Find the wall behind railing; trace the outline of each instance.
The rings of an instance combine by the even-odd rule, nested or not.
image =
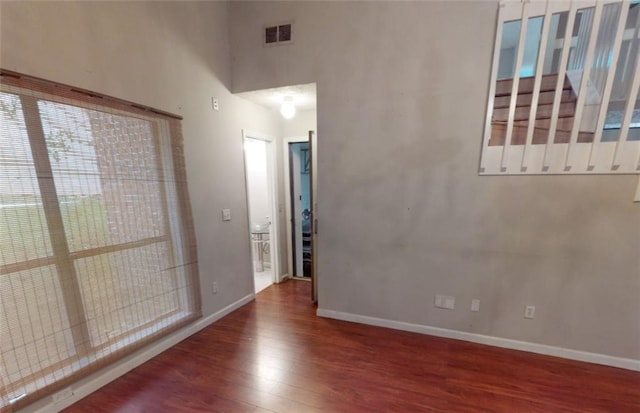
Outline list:
[[[482,141],[498,3],[431,1],[423,2],[236,2],[230,3],[234,90],[238,92],[286,85],[318,82],[318,261],[319,305],[321,309],[548,345],[640,360],[640,256],[640,210],[631,200],[637,184],[636,176],[478,176],[478,163]],[[297,26],[293,45],[265,48],[259,42],[266,23],[293,20]],[[456,296],[455,310],[433,308],[435,293]],[[524,305],[536,305],[536,319],[523,320]],[[479,313],[469,311],[472,297],[482,300]]]

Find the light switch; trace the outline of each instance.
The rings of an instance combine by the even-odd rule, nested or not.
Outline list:
[[[526,306],[525,309],[524,318],[531,319],[533,319],[535,316],[535,306]]]
[[[222,212],[222,220],[225,221],[230,221],[231,219],[231,210],[229,209],[223,209]]]

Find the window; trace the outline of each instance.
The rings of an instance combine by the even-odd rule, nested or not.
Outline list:
[[[0,274],[0,381],[6,390],[0,397],[0,411],[21,407],[119,358],[158,337],[173,331],[200,316],[197,261],[184,166],[180,120],[175,117],[135,105],[8,72],[1,72],[0,86]]]
[[[640,173],[640,101],[638,95],[640,80],[638,55],[640,46],[640,1],[609,2],[589,0],[580,2],[503,2],[500,6],[480,172],[480,174]]]

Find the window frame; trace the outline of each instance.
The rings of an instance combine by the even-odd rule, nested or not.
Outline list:
[[[112,97],[6,70],[0,68],[0,86],[3,93],[15,94],[20,99],[28,139],[51,246],[51,255],[8,264],[0,263],[0,277],[8,277],[11,273],[54,265],[61,288],[65,310],[64,315],[72,327],[74,355],[21,378],[23,383],[3,383],[7,394],[0,399],[0,410],[20,408],[75,381],[171,332],[175,331],[201,317],[201,306],[195,237],[187,187],[180,121],[182,117]],[[157,153],[161,209],[163,216],[162,235],[74,251],[70,250],[57,191],[54,179],[40,179],[54,176],[42,120],[37,106],[40,100],[105,112],[116,115],[136,118],[150,122],[154,148]],[[80,259],[129,250],[159,243],[169,243],[171,268],[176,266],[175,258],[180,257],[192,267],[182,277],[175,275],[176,282],[183,285],[188,277],[189,288],[175,290],[179,295],[177,307],[118,334],[99,344],[93,346],[88,326],[88,319],[83,307],[82,291],[74,263]],[[50,384],[48,378],[55,376],[55,372],[70,365],[74,373]],[[26,381],[35,391],[24,395],[16,394]],[[167,195],[168,190],[175,192],[175,198],[169,199]],[[131,342],[128,338],[143,336]],[[37,382],[49,383],[38,387]],[[29,91],[28,96],[19,91]],[[119,343],[126,343],[124,350]]]

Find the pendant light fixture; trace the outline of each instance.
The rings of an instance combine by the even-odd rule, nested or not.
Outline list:
[[[282,106],[281,104],[280,111],[281,115],[286,119],[291,119],[295,116],[296,112],[296,108],[294,104],[293,97],[291,96],[285,96],[283,99]]]

